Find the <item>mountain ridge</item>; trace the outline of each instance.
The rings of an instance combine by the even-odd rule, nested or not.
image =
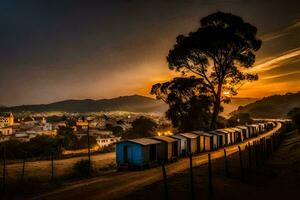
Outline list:
[[[299,92],[293,93],[288,93],[281,95],[274,95],[262,98],[244,106],[239,106],[239,108],[235,111],[232,113],[249,113],[252,117],[257,118],[286,118],[289,111],[295,107],[300,107],[300,90]]]
[[[110,111],[114,111],[121,110],[119,111],[142,112],[158,112],[165,111],[167,107],[163,102],[149,97],[138,95],[131,95],[127,96],[122,96],[109,99],[96,99],[98,100],[90,99],[72,99],[55,102],[47,104],[38,104],[24,105],[8,107],[1,107],[0,111],[7,112],[18,112],[29,111],[33,112],[52,111],[77,112],[87,112]]]

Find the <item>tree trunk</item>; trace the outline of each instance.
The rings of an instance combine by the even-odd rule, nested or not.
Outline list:
[[[212,119],[211,120],[210,129],[212,130],[216,128],[216,124],[218,116],[220,110],[221,98],[222,85],[220,84],[219,83],[217,94],[215,98],[213,109]]]

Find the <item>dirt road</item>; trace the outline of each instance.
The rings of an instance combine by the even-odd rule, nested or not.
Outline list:
[[[55,200],[66,200],[71,199],[90,200],[117,199],[117,198],[156,182],[162,179],[161,167],[155,168],[143,171],[127,172],[121,172],[96,178],[73,185],[68,186],[64,188],[38,196],[32,199]],[[270,136],[274,133],[281,128],[282,124],[278,123],[276,127],[272,130],[255,138],[249,139],[239,144],[224,148],[227,150],[227,155],[230,155],[238,151],[238,145],[243,149],[244,149],[247,143],[257,141],[262,138]],[[168,176],[178,172],[186,170],[189,167],[187,158],[184,158],[175,163],[170,164],[166,166]],[[193,159],[194,166],[201,165],[207,163],[207,154],[206,153],[195,156]],[[223,157],[223,149],[220,149],[211,153],[212,159],[215,159]]]

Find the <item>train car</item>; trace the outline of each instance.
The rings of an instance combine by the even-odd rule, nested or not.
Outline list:
[[[267,131],[272,130],[275,126],[274,122],[267,122]]]
[[[158,160],[166,162],[171,161],[178,158],[179,154],[178,147],[178,140],[170,137],[164,136],[156,136],[151,138],[152,139],[160,141],[162,143],[161,146],[162,146],[161,150],[158,155]]]
[[[260,126],[256,124],[252,124],[247,126],[251,126],[253,129],[253,133],[252,137],[257,136],[260,132],[259,127]]]
[[[246,139],[250,137],[249,128],[245,126],[238,126],[235,128],[237,128],[241,129],[243,133],[243,137]]]
[[[140,138],[138,139],[124,140],[117,143],[116,146],[116,159],[117,167],[120,169],[124,167],[138,166],[139,167],[148,166],[154,163],[157,163],[158,159],[158,153],[160,150],[161,146],[161,142],[159,141],[147,138]]]
[[[194,154],[198,152],[198,146],[197,148],[199,141],[198,143],[199,139],[199,135],[188,132],[186,133],[181,133],[180,135],[186,138],[187,140],[187,153],[189,153]]]
[[[179,145],[179,151],[181,156],[186,156],[187,154],[187,139],[184,137],[178,134],[174,135],[168,136],[179,140],[180,144]]]
[[[248,129],[249,133],[249,137],[254,137],[255,135],[255,127],[251,125],[245,125]]]
[[[232,144],[231,135],[232,134],[224,129],[218,129],[214,131],[224,135],[225,144],[226,146]]]
[[[260,133],[264,133],[266,130],[266,128],[265,123],[258,123],[259,127],[259,129]]]
[[[236,142],[240,142],[244,140],[245,139],[244,136],[243,131],[241,129],[234,127],[230,128],[235,131],[236,137]]]
[[[233,144],[237,142],[238,135],[237,137],[238,134],[237,131],[234,130],[230,128],[225,128],[224,130],[230,133],[231,144]]]
[[[203,143],[203,151],[209,151],[217,149],[218,145],[217,140],[218,140],[217,135],[214,135],[206,132],[200,131],[193,131],[193,133],[198,134],[201,138],[202,136],[204,140]],[[201,142],[200,145],[202,145]]]
[[[225,139],[226,135],[222,133],[215,131],[210,131],[209,133],[217,136],[217,147],[220,148],[226,145],[226,143]]]

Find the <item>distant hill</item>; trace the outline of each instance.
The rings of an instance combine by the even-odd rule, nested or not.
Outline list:
[[[223,104],[224,110],[221,114],[221,115],[225,117],[229,117],[230,113],[238,109],[239,106],[243,106],[251,103],[256,101],[257,100],[259,99],[255,98],[248,98],[238,97],[234,97],[230,100],[232,101],[228,104]]]
[[[240,112],[238,113],[244,112],[249,113],[252,117],[259,118],[286,118],[288,113],[292,108],[296,107],[300,107],[300,92],[296,93],[288,93],[284,95],[275,95],[263,98],[254,102],[244,106],[240,106],[236,112]]]
[[[164,102],[156,100],[152,98],[147,97],[138,95],[132,95],[130,96],[123,96],[115,98],[109,99],[94,100],[90,99],[80,100],[69,100],[57,102],[49,104],[29,105],[25,105],[10,107],[1,107],[0,111],[7,112],[15,112],[30,111],[34,112],[53,111],[76,112],[89,112],[112,111],[117,111],[140,112],[163,112],[167,110],[167,106]]]

